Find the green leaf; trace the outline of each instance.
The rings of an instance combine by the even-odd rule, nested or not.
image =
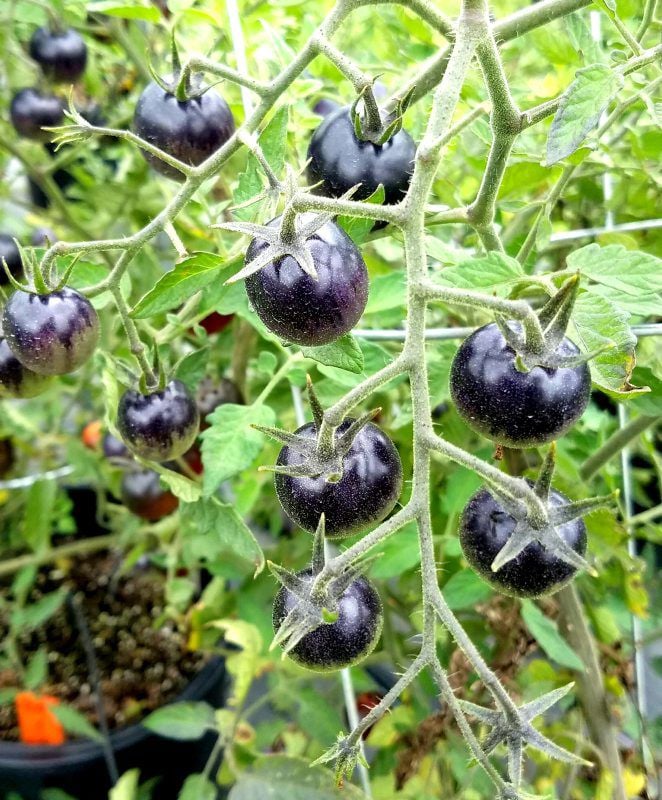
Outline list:
[[[264,439],[263,434],[253,429],[250,425],[274,426],[276,419],[274,411],[270,407],[260,404],[247,406],[231,404],[223,404],[207,417],[210,427],[202,433],[202,456],[204,467],[203,490],[206,495],[212,494],[222,481],[226,480],[250,466],[258,455],[262,447]]]
[[[98,742],[103,742],[103,736],[92,725],[84,715],[70,706],[60,704],[51,706],[50,709],[60,722],[66,731],[74,736],[86,738]]]
[[[122,3],[115,0],[99,0],[88,4],[87,9],[89,13],[109,15],[125,19],[139,20],[152,23],[158,23],[161,18],[161,14],[157,6],[147,0],[134,0],[130,3]]]
[[[183,357],[178,363],[175,368],[175,377],[179,380],[185,383],[190,390],[195,393],[199,384],[205,376],[209,355],[209,347],[203,347]]]
[[[115,785],[110,791],[109,796],[109,800],[137,800],[139,777],[139,769],[132,769],[122,775]]]
[[[633,379],[637,384],[649,387],[651,392],[638,396],[634,402],[634,408],[642,414],[653,416],[662,416],[662,379],[658,378],[650,368],[638,366],[634,371],[633,375]]]
[[[585,291],[578,296],[572,318],[575,334],[569,337],[579,343],[585,352],[591,352],[611,341],[616,346],[601,354],[590,362],[592,381],[610,394],[620,397],[632,397],[649,390],[636,388],[629,382],[635,363],[634,353],[636,338],[630,329],[628,322],[630,316],[627,312],[620,310],[606,298]]]
[[[15,629],[21,629],[24,631],[35,629],[51,618],[61,608],[66,596],[66,590],[60,588],[60,590],[47,594],[42,597],[34,603],[24,607],[14,608],[12,615],[12,627]]]
[[[325,744],[329,744],[335,741],[338,731],[342,729],[344,723],[338,710],[335,706],[330,704],[316,688],[304,685],[290,686],[285,682],[288,689],[297,705],[296,718],[302,729],[317,741]]]
[[[243,620],[225,619],[208,623],[213,627],[224,632],[224,641],[237,647],[226,654],[226,667],[233,679],[232,694],[228,701],[229,706],[236,709],[241,708],[260,665],[263,646],[263,640],[257,627]]]
[[[528,629],[534,637],[546,655],[561,665],[582,672],[586,671],[584,665],[577,653],[570,647],[560,634],[556,622],[550,619],[530,600],[522,600],[522,617]]]
[[[334,367],[356,373],[361,373],[364,366],[364,359],[363,354],[353,334],[346,334],[330,344],[314,347],[302,347],[301,351],[306,358],[310,358],[323,365]]]
[[[166,588],[166,597],[167,603],[182,612],[186,610],[196,591],[196,585],[191,579],[183,577],[175,577],[167,581]]]
[[[196,502],[202,496],[202,488],[199,483],[187,477],[168,468],[163,464],[137,459],[142,464],[147,468],[158,472],[161,477],[163,482],[174,495],[183,502],[190,503]]]
[[[255,565],[257,573],[264,567],[264,555],[252,532],[241,518],[234,507],[222,503],[215,497],[206,497],[195,503],[185,504],[180,507],[180,521],[183,539],[196,559],[215,560],[224,554],[231,554]]]
[[[38,480],[27,491],[25,513],[23,528],[23,542],[36,552],[48,546],[51,529],[51,520],[57,493],[57,486],[55,480]]]
[[[184,741],[200,739],[207,731],[215,729],[215,712],[212,706],[204,702],[180,702],[164,706],[151,713],[141,724],[160,736]]]
[[[589,132],[597,126],[602,113],[623,84],[623,77],[602,64],[595,64],[577,71],[575,79],[562,96],[559,107],[555,115],[550,128],[547,143],[546,165],[552,165],[572,154],[581,144]]]
[[[464,289],[488,289],[492,292],[499,291],[503,294],[507,293],[515,283],[525,277],[521,266],[517,260],[504,254],[496,252],[490,252],[485,257],[473,258],[464,261],[459,265],[448,267],[432,274],[432,280],[441,285]]]
[[[370,219],[340,215],[337,219],[337,223],[341,226],[354,242],[355,244],[360,245],[365,241],[375,225],[375,221]],[[363,202],[382,205],[385,199],[384,187],[380,184],[374,192]]]
[[[344,800],[366,800],[366,795],[352,783],[346,782],[341,789],[336,786],[333,773],[320,767],[311,767],[307,760],[278,755],[260,758],[248,769],[242,773],[230,792],[228,800],[252,800],[262,797],[272,800]]]
[[[223,283],[231,273],[226,276],[221,269],[225,263],[224,258],[212,253],[198,252],[178,263],[173,269],[162,276],[153,288],[139,300],[131,313],[132,318],[143,319],[179,306],[197,292],[203,289],[215,279]]]
[[[45,648],[40,648],[32,657],[29,662],[24,673],[23,682],[26,688],[30,690],[36,690],[44,683],[48,675],[48,654]]]
[[[216,800],[218,795],[217,788],[213,785],[209,779],[202,774],[197,774],[189,775],[182,787],[178,795],[178,800]]]
[[[605,63],[607,59],[599,43],[595,41],[587,24],[582,13],[576,12],[565,17],[565,27],[571,42],[575,50],[584,58],[585,62],[592,64]]]
[[[478,603],[485,601],[493,594],[493,590],[486,582],[482,580],[471,570],[463,570],[452,575],[442,588],[442,592],[447,603],[452,610],[473,607]]]
[[[5,705],[3,704],[13,703],[15,698],[19,691],[17,688],[6,687],[8,688],[0,688],[0,706]]]
[[[275,174],[279,175],[283,170],[287,143],[287,133],[289,110],[288,106],[282,106],[276,112],[259,137],[259,143],[266,160]],[[263,191],[266,179],[263,175],[263,170],[256,158],[250,152],[247,159],[247,168],[240,176],[233,198],[236,205],[240,205],[257,196]],[[252,219],[262,209],[263,203],[256,203],[245,207],[236,209],[233,215],[240,220]]]
[[[398,576],[420,564],[420,552],[418,532],[416,523],[409,523],[379,546],[370,551],[380,557],[371,565],[370,574],[374,578],[381,580]]]
[[[567,266],[596,282],[636,298],[653,293],[662,292],[662,260],[651,254],[630,250],[618,244],[603,246],[593,243],[569,254],[567,258]],[[658,297],[658,309],[662,307],[662,298]]]
[[[398,270],[371,278],[368,302],[365,310],[365,314],[372,314],[405,306],[406,298],[405,271]]]

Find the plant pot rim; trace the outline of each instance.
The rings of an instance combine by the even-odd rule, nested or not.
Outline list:
[[[85,762],[102,757],[104,750],[101,744],[90,740],[72,740],[60,745],[27,745],[20,742],[0,741],[0,775],[3,769],[15,769],[23,767],[33,770],[48,770],[73,761]],[[225,659],[214,655],[178,696],[168,705],[205,696],[214,684],[222,680],[225,670]],[[124,750],[149,737],[158,735],[138,722],[130,724],[111,732],[109,738],[111,746],[114,751]]]

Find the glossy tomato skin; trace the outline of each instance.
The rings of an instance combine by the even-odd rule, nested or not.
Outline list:
[[[42,375],[62,375],[78,369],[93,353],[99,338],[99,319],[90,301],[74,289],[65,287],[60,290],[43,295],[17,291],[10,298],[5,308],[2,322],[4,333],[11,349],[24,366]]]
[[[192,166],[198,166],[230,139],[235,129],[234,119],[228,105],[218,93],[210,89],[198,97],[180,102],[173,94],[165,91],[153,81],[143,91],[136,106],[133,123],[135,133],[165,152]],[[141,151],[144,157],[156,171],[174,180],[182,181],[185,175],[149,153]]]
[[[516,354],[507,343],[496,324],[492,323],[477,330],[464,341],[455,355],[450,372],[450,393],[459,413],[472,428],[501,445],[516,448],[537,447],[562,436],[581,416],[589,400],[591,383],[590,371],[586,364],[573,368],[548,368],[536,366],[526,372],[520,372],[516,366]],[[557,353],[564,356],[576,356],[580,350],[566,337],[559,346]]]
[[[159,474],[152,470],[145,469],[134,471],[129,471],[124,474],[121,481],[120,496],[123,503],[132,513],[150,522],[156,522],[172,513],[178,506],[178,498],[168,490],[161,487]]]
[[[357,435],[343,461],[343,477],[336,483],[327,482],[324,478],[297,478],[275,473],[275,485],[278,497],[284,510],[295,523],[309,532],[315,532],[321,514],[325,513],[325,529],[327,538],[338,538],[353,535],[382,520],[390,513],[398,499],[402,488],[402,466],[398,452],[389,437],[374,424],[368,423]],[[281,449],[277,461],[279,465],[295,465],[301,463],[303,456],[286,445]],[[317,435],[314,423],[309,423],[298,429],[297,433],[312,439]],[[338,429],[337,433],[342,434],[352,422],[348,418]]]
[[[360,141],[355,134],[349,107],[342,107],[326,116],[314,133],[309,145],[307,174],[310,184],[323,182],[319,190],[325,194],[338,197],[357,184],[362,184],[352,199],[361,200],[371,196],[381,183],[384,187],[386,205],[398,203],[407,192],[413,172],[416,146],[410,135],[403,128],[383,145],[376,145],[369,141]]]
[[[330,672],[357,664],[372,652],[380,637],[383,621],[383,611],[381,601],[377,592],[367,579],[360,577],[352,583],[338,600],[338,619],[332,624],[321,624],[319,628],[307,634],[288,654],[290,658],[304,668],[317,672]],[[273,610],[273,628],[277,632],[286,616],[298,602],[297,597],[285,587],[281,587],[275,598]],[[300,578],[312,580],[310,570],[297,573]]]
[[[15,94],[10,104],[10,117],[15,130],[22,136],[32,139],[48,141],[52,134],[42,128],[61,125],[64,120],[64,101],[57,96],[43,93],[33,88],[25,88]]]
[[[460,542],[465,557],[474,570],[488,583],[499,591],[513,596],[534,598],[551,594],[557,591],[573,578],[577,570],[548,551],[538,542],[531,543],[513,560],[502,567],[496,572],[492,572],[491,565],[494,559],[510,537],[516,525],[515,519],[507,513],[487,489],[481,489],[470,500],[463,512],[460,522]],[[582,520],[578,519],[558,526],[557,530],[569,546],[581,556],[585,555],[587,544],[586,528]],[[568,499],[558,491],[551,490],[549,500],[551,507],[568,504]]]
[[[163,390],[144,395],[134,390],[128,390],[122,396],[119,403],[117,418],[117,427],[124,441],[133,452],[146,459],[161,462],[176,458],[182,455],[193,445],[199,431],[199,413],[195,400],[185,385],[180,380],[171,380]]]
[[[45,75],[54,82],[71,83],[77,81],[84,72],[87,61],[87,46],[79,33],[71,28],[60,31],[52,31],[47,27],[40,27],[35,32],[30,41],[30,55],[40,66]]]
[[[19,250],[12,236],[4,233],[0,233],[0,285],[7,285],[9,281],[2,263],[4,259],[10,272],[14,277],[18,278],[22,271],[22,261]]]
[[[272,262],[246,279],[246,289],[250,302],[263,323],[273,332],[286,341],[306,346],[317,346],[330,343],[351,330],[361,317],[367,302],[369,285],[367,269],[360,251],[346,233],[333,222],[327,222],[307,240],[318,275],[317,280],[306,274],[293,257],[287,255]],[[268,246],[264,240],[252,239],[246,254],[247,264],[260,255]],[[281,220],[277,218],[268,224],[276,227]]]
[[[0,398],[26,399],[34,397],[42,393],[50,385],[50,378],[40,375],[25,367],[16,357],[10,348],[5,338],[0,336]]]

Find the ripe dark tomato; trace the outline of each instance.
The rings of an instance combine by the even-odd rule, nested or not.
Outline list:
[[[51,138],[51,134],[41,128],[61,125],[64,119],[64,101],[55,95],[45,94],[34,88],[24,88],[14,95],[10,107],[10,115],[13,126],[20,135],[28,138],[40,140],[47,140]]]
[[[120,458],[125,459],[130,457],[129,451],[125,444],[107,431],[102,438],[102,450],[106,458],[111,459]]]
[[[123,439],[130,449],[143,458],[161,462],[177,458],[185,453],[193,444],[197,436],[199,427],[199,413],[195,400],[185,385],[180,380],[171,380],[163,390],[144,395],[134,390],[128,390],[122,396],[119,403],[117,418],[117,427]]]
[[[178,506],[178,498],[168,490],[161,487],[159,474],[152,470],[145,469],[137,471],[127,471],[122,478],[120,492],[122,502],[132,513],[150,522],[156,522],[172,513]]]
[[[325,117],[334,112],[340,107],[339,104],[332,100],[327,98],[320,98],[313,107],[313,112],[321,117]]]
[[[311,184],[323,181],[320,191],[331,196],[340,196],[357,184],[362,184],[352,198],[361,200],[371,196],[381,183],[384,188],[386,205],[398,203],[406,194],[413,172],[416,146],[410,135],[402,129],[383,145],[357,139],[349,108],[343,107],[325,117],[314,133],[309,145],[307,175]]]
[[[2,267],[2,261],[5,261],[10,272],[15,278],[20,276],[22,269],[22,261],[19,250],[13,238],[8,234],[0,233],[0,285],[5,285],[9,283],[4,267]]]
[[[11,296],[4,310],[2,326],[9,345],[16,356],[24,366],[42,375],[62,375],[78,369],[93,353],[99,339],[99,322],[97,314],[90,301],[74,289],[66,287],[60,290],[43,295],[17,291]]]
[[[364,578],[360,577],[351,584],[340,597],[337,604],[338,618],[334,623],[325,624],[304,636],[288,654],[291,659],[303,667],[316,672],[334,671],[357,664],[371,653],[380,637],[383,620],[382,604],[375,588]],[[300,600],[285,587],[281,587],[274,600],[273,615],[273,626],[276,633],[288,614]],[[312,580],[311,571],[305,570],[297,574],[300,578]]]
[[[550,368],[535,366],[527,372],[517,370],[515,352],[507,343],[496,324],[492,323],[477,330],[464,341],[456,353],[450,371],[450,393],[459,413],[472,428],[499,444],[515,448],[536,447],[554,440],[566,432],[581,416],[589,400],[591,381],[589,366]],[[556,351],[560,356],[576,356],[580,350],[565,337]]]
[[[369,283],[367,269],[360,251],[346,233],[333,222],[327,222],[307,240],[318,275],[317,280],[306,274],[294,258],[287,255],[273,261],[246,279],[246,288],[249,299],[259,317],[270,330],[287,341],[306,346],[319,346],[333,341],[351,330],[361,317],[367,303]],[[263,240],[252,239],[246,254],[247,264],[260,255],[269,245]],[[269,226],[278,226],[280,218],[270,221]]]
[[[180,101],[172,94],[164,90],[153,81],[145,88],[138,101],[134,114],[133,127],[136,134],[165,152],[192,166],[198,166],[230,139],[235,129],[233,116],[227,104],[217,92],[208,90],[198,97]],[[179,171],[149,153],[141,151],[146,159],[155,170],[172,179],[180,181],[185,177]]]
[[[76,81],[84,72],[87,60],[87,46],[78,32],[71,28],[61,31],[52,31],[47,27],[41,27],[36,30],[30,41],[30,55],[39,65],[46,76],[53,81],[58,82],[71,83]]]
[[[15,356],[4,337],[0,337],[0,398],[6,398],[25,399],[34,397],[42,393],[50,383],[50,379],[31,370],[26,368]]]
[[[487,489],[481,489],[470,500],[463,512],[460,522],[460,542],[465,557],[474,570],[488,583],[503,593],[519,597],[537,597],[554,593],[572,579],[578,570],[546,549],[538,542],[532,542],[514,559],[495,572],[491,570],[492,562],[511,536],[516,526],[516,520],[507,513]],[[587,541],[585,523],[580,519],[557,526],[557,531],[569,546],[582,557],[586,553]],[[549,496],[549,507],[566,505],[569,501],[562,493],[552,489]]]
[[[285,512],[301,527],[310,532],[315,532],[321,514],[325,513],[326,537],[338,538],[355,534],[384,519],[394,507],[402,488],[402,467],[399,455],[390,438],[374,424],[369,423],[360,430],[343,460],[343,476],[337,483],[327,482],[323,476],[316,478],[291,477],[283,474],[275,473],[275,485],[278,497]],[[302,463],[303,456],[286,445],[281,449],[277,461],[278,465],[296,465]],[[308,423],[297,430],[297,434],[313,439],[316,435],[315,423]],[[336,434],[342,434],[353,421],[347,418],[338,429]]]
[[[243,396],[234,382],[226,378],[221,378],[218,382],[209,378],[205,378],[199,385],[197,395],[197,404],[202,419],[209,415],[218,407],[224,404],[244,404]]]
[[[42,226],[44,227],[39,227],[34,230],[31,239],[31,244],[35,247],[48,247],[57,242],[58,238],[54,231],[50,227]]]

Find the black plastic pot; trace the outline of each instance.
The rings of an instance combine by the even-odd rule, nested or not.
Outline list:
[[[40,800],[40,793],[47,788],[59,788],[80,800],[106,800],[111,782],[101,746],[88,740],[68,742],[60,746],[30,746],[12,742],[0,742],[0,800],[7,800],[10,792],[15,792],[24,800]],[[175,800],[187,775],[202,770],[216,740],[215,734],[211,733],[196,741],[178,741],[157,736],[138,723],[113,732],[110,739],[120,775],[130,769],[139,768],[141,782],[156,776],[161,777],[152,796],[154,800]],[[227,685],[224,661],[218,657],[205,666],[179,697],[180,701],[205,701],[216,707],[221,707],[226,699]]]

